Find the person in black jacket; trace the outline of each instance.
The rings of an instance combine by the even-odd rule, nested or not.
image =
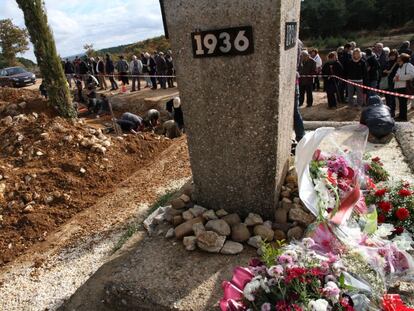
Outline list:
[[[391,115],[390,108],[384,105],[381,98],[377,95],[369,97],[368,101],[368,105],[363,111],[361,115],[360,123],[367,126],[369,129],[370,136],[374,136],[375,138],[380,139],[387,136],[393,132],[395,126],[395,122]]]
[[[66,59],[64,66],[64,71],[70,88],[72,88],[72,83],[73,75],[75,71],[75,69],[73,63],[68,60],[70,59]]]
[[[380,68],[380,64],[376,57],[373,53],[372,49],[369,48],[365,50],[366,56],[367,74],[366,81],[366,85],[374,88],[378,88],[378,83],[381,69]],[[367,90],[368,97],[376,95],[376,91]]]
[[[324,87],[327,94],[328,102],[328,108],[333,109],[337,109],[337,102],[336,95],[338,95],[338,100],[342,100],[339,94],[338,79],[334,77],[324,77]],[[324,76],[336,76],[343,77],[343,68],[341,64],[337,59],[337,55],[335,51],[328,54],[328,62],[323,65],[322,72]]]
[[[362,85],[367,76],[367,70],[365,61],[362,58],[361,50],[357,47],[353,52],[352,57],[352,61],[348,62],[345,68],[345,74],[348,80],[355,83]],[[362,107],[364,102],[363,88],[353,85],[348,83],[348,104],[352,106],[357,106]],[[355,105],[354,96],[355,92],[357,95],[357,101]]]
[[[150,76],[151,76],[152,89],[155,90],[157,89],[157,80],[155,76],[157,73],[157,65],[155,59],[158,55],[157,52],[153,52],[155,53],[149,58],[149,68],[148,66]]]
[[[168,52],[165,57],[165,58],[167,65],[167,75],[169,76],[167,79],[167,83],[169,88],[171,88],[175,87],[174,84],[174,78],[171,77],[174,75],[174,65],[172,57],[170,53],[171,52]]]
[[[84,59],[81,59],[79,66],[79,73],[81,77],[83,82],[84,82],[84,86],[86,89],[87,85],[87,81],[89,70],[89,68],[87,62],[87,58],[85,55]]]
[[[118,89],[118,85],[115,80],[114,77],[114,72],[115,68],[112,60],[109,54],[106,54],[105,71],[108,76],[109,74],[109,78],[111,85],[111,91],[116,90]]]
[[[397,50],[393,49],[390,53],[388,57],[388,61],[386,66],[385,69],[382,74],[383,78],[387,79],[388,85],[388,86],[387,90],[391,92],[395,92],[394,85],[394,78],[399,67],[397,63],[397,59],[399,55]],[[385,97],[387,106],[390,107],[391,113],[391,115],[394,119],[395,115],[396,105],[396,100],[395,96],[386,94]]]

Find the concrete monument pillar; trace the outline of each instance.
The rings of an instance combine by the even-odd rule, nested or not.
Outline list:
[[[253,211],[267,217],[273,217],[273,211],[277,204],[281,186],[286,173],[291,144],[297,55],[296,45],[299,22],[300,0],[163,0],[162,5],[177,70],[177,76],[188,137],[189,150],[197,200],[203,206],[215,209],[223,208],[230,212],[237,212],[244,216]]]

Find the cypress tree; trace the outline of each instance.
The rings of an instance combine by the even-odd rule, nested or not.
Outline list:
[[[24,14],[25,24],[29,33],[31,41],[34,47],[34,52],[48,92],[50,103],[58,108],[60,115],[64,117],[71,118],[76,116],[67,82],[62,66],[60,58],[57,53],[55,42],[52,32],[48,24],[44,2],[41,0],[15,0]]]

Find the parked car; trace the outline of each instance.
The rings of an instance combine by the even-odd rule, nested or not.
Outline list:
[[[7,86],[18,87],[36,83],[36,77],[34,73],[26,71],[24,68],[20,67],[10,67],[8,68],[0,69],[0,86]]]

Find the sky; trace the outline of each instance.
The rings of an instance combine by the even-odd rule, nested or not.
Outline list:
[[[99,49],[132,43],[164,34],[161,14],[158,0],[45,0],[49,24],[53,30],[58,52],[63,57],[70,56],[82,53],[84,44],[93,44],[95,49]],[[11,18],[16,25],[24,27],[23,14],[14,0],[0,0],[0,19]],[[35,61],[32,45],[29,51],[21,56]]]

